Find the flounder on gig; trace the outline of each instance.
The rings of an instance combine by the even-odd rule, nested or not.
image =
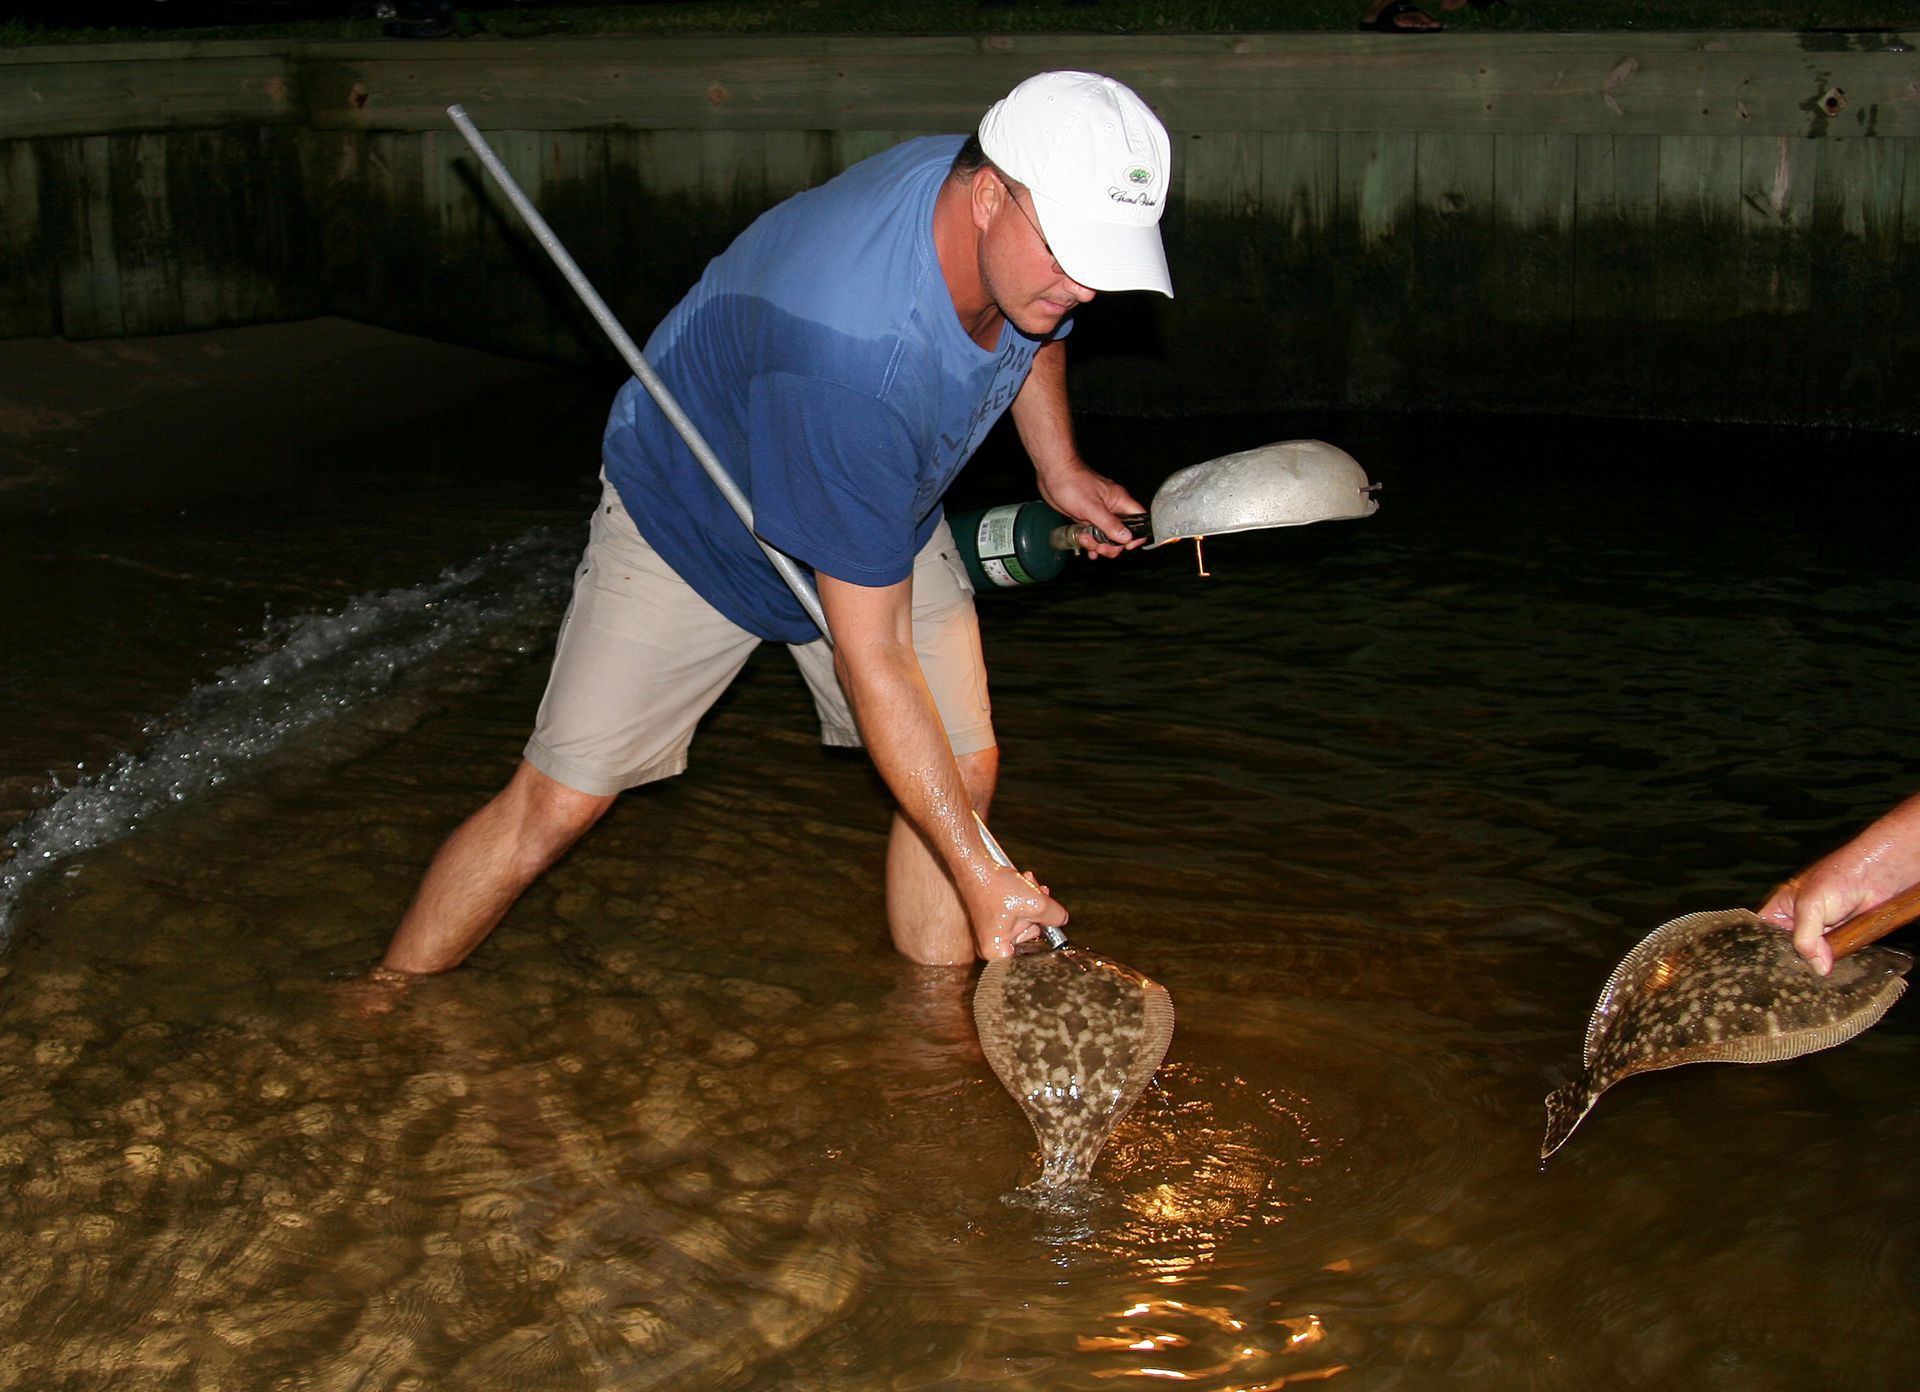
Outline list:
[[[1890,948],[1869,947],[1835,961],[1831,975],[1821,978],[1793,949],[1790,937],[1743,908],[1685,915],[1662,925],[1635,947],[1610,976],[1586,1027],[1582,1076],[1546,1097],[1548,1124],[1540,1153],[1543,1160],[1560,1148],[1606,1089],[1630,1075],[1697,1062],[1763,1063],[1782,1060],[1845,1043],[1877,1022],[1902,994],[1912,957]]]
[[[1174,1010],[1166,989],[1133,969],[1090,952],[1066,947],[1019,954],[987,963],[974,994],[974,1015],[984,1052],[996,1075],[1026,1113],[1040,1144],[1042,1167],[1037,1186],[1048,1189],[1086,1183],[1094,1162],[1116,1126],[1142,1093],[1167,1051],[1174,1025]]]

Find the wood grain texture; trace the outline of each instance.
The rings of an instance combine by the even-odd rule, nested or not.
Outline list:
[[[320,311],[546,359],[608,361],[596,330],[448,126],[446,105],[465,104],[631,332],[641,340],[715,254],[762,209],[914,134],[964,130],[1015,81],[1042,67],[1092,66],[1128,81],[1160,111],[1174,137],[1174,197],[1164,225],[1178,300],[1106,296],[1084,314],[1075,354],[1130,407],[1193,409],[1315,405],[1602,411],[1912,422],[1920,408],[1902,388],[1920,351],[1920,61],[1889,35],[1479,34],[1470,46],[1355,34],[578,40],[449,44],[158,44],[0,52],[0,334],[149,334]]]

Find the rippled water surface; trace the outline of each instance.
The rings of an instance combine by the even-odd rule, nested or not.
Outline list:
[[[1316,435],[1347,447],[1385,487],[1373,519],[1213,541],[1205,579],[1172,547],[981,604],[1006,765],[995,830],[1072,907],[1075,939],[1163,981],[1180,1013],[1167,1064],[1099,1161],[1099,1189],[1068,1206],[1005,1203],[1036,1170],[1031,1131],[978,1052],[967,974],[911,968],[889,953],[878,895],[886,805],[863,760],[817,747],[806,694],[780,652],[765,652],[703,730],[689,775],[626,798],[462,970],[398,996],[361,982],[439,839],[507,776],[525,736],[590,499],[605,385],[526,373],[422,421],[355,435],[347,400],[323,458],[257,423],[264,466],[97,491],[52,466],[0,497],[8,639],[0,692],[0,801],[12,852],[0,874],[0,1388],[834,1389],[1383,1388],[1898,1388],[1920,1360],[1919,1034],[1910,1002],[1851,1045],[1780,1065],[1691,1067],[1622,1083],[1544,1169],[1542,1097],[1576,1070],[1585,1016],[1614,961],[1667,917],[1746,903],[1912,788],[1920,567],[1911,441],[1662,426],[1373,417],[1086,423],[1087,453],[1145,493],[1175,467],[1273,439]],[[962,484],[962,502],[1029,496],[1001,441]]]

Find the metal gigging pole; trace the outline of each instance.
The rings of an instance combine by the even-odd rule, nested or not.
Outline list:
[[[707,442],[563,246],[460,104],[448,107],[448,116],[527,224],[533,234],[689,448],[699,464],[749,531],[755,527],[750,503]],[[792,559],[771,546],[755,534],[755,539],[817,627],[831,641],[825,616],[811,582]]]

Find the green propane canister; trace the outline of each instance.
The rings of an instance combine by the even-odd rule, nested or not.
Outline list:
[[[1039,499],[949,515],[948,522],[961,557],[976,589],[1020,586],[1054,579],[1062,572],[1075,547],[1072,521]]]
[[[1056,578],[1065,567],[1067,559],[1092,541],[1106,541],[1104,535],[1083,522],[1074,522],[1041,500],[952,514],[947,519],[961,558],[976,589],[1021,586]],[[1146,515],[1122,515],[1133,536],[1151,535],[1145,532]]]

